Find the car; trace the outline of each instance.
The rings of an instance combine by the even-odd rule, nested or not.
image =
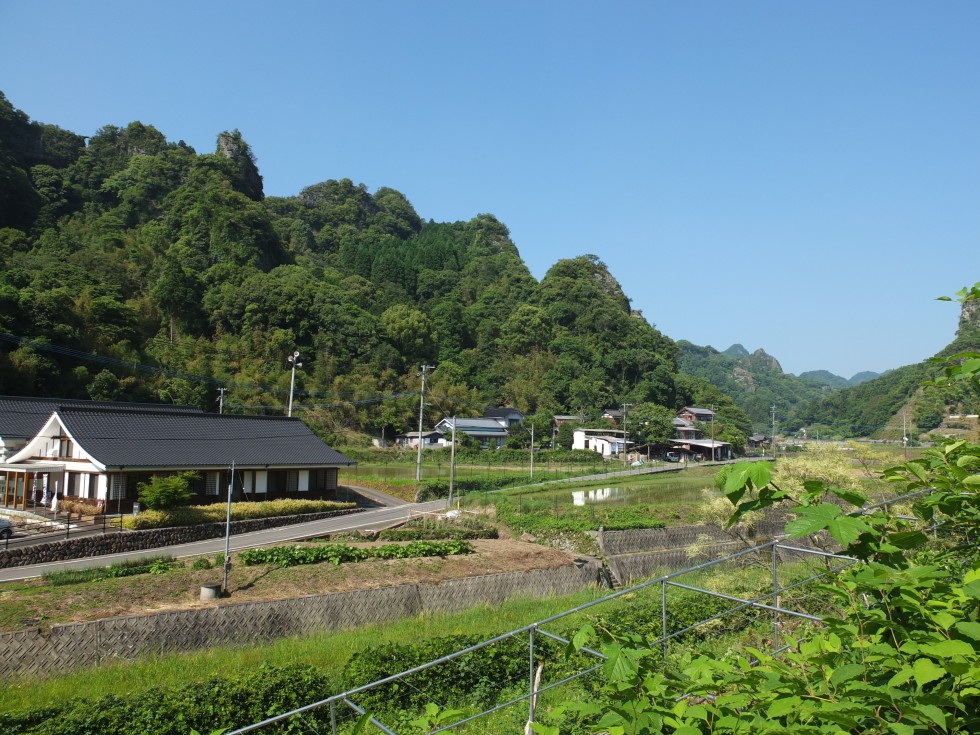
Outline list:
[[[665,455],[665,460],[668,462],[680,462],[680,455],[676,452],[667,452]]]
[[[0,540],[6,540],[12,537],[13,533],[13,528],[12,523],[8,520],[0,519]]]

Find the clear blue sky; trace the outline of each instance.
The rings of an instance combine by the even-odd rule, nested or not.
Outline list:
[[[255,152],[268,195],[291,195],[318,181],[348,177],[372,190],[390,185],[404,193],[424,219],[455,222],[488,211],[506,224],[531,271],[539,280],[559,258],[598,254],[645,317],[670,337],[724,349],[736,342],[777,356],[788,373],[825,368],[846,377],[863,370],[882,371],[924,359],[953,339],[958,306],[932,300],[980,280],[980,2],[833,1],[598,2],[488,1],[299,2],[0,0],[0,90],[31,118],[85,134],[138,120],[210,153],[221,130],[239,128]]]

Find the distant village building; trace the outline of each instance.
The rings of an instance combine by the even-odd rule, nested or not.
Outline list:
[[[603,428],[591,429],[582,428],[573,430],[573,438],[572,449],[595,451],[605,457],[622,454],[633,443],[626,440],[624,431],[610,428]]]

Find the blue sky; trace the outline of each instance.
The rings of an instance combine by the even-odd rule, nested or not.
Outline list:
[[[724,349],[734,342],[777,356],[786,372],[826,369],[846,377],[863,370],[882,371],[925,359],[953,339],[959,308],[933,299],[980,280],[977,266],[980,214],[980,2],[782,2],[476,2],[141,2],[0,0],[0,90],[31,118],[85,134],[138,120],[210,153],[221,130],[239,128],[257,156],[267,195],[291,195],[316,182],[341,178],[404,192],[424,219],[455,222],[488,211],[505,223],[533,275],[540,279],[558,259],[592,252],[603,260],[645,317],[670,337]]]

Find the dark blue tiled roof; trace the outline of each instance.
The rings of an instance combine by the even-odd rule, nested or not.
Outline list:
[[[36,435],[54,412],[60,408],[94,408],[127,411],[160,411],[183,414],[190,413],[203,413],[199,408],[188,406],[177,406],[162,404],[131,403],[110,401],[96,401],[76,399],[0,396],[0,437],[22,439],[30,439]]]
[[[123,468],[192,468],[225,467],[234,462],[240,467],[315,467],[352,465],[353,461],[326,445],[301,421],[295,418],[142,411],[91,410],[68,408],[58,412],[67,430],[81,448],[106,467]]]

